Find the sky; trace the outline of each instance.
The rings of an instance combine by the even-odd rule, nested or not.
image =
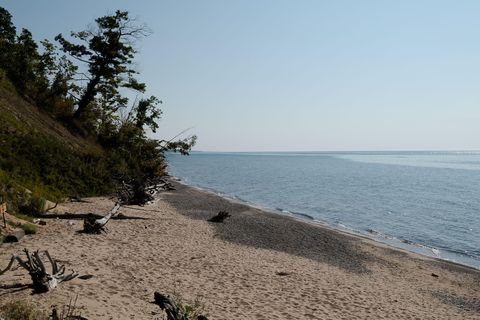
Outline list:
[[[11,12],[16,28],[28,27],[36,40],[52,39],[59,33],[83,30],[98,17],[123,9],[151,29],[152,34],[137,44],[136,68],[140,73],[139,78],[147,84],[147,95],[155,95],[163,101],[160,128],[152,137],[169,139],[185,129],[192,128],[186,133],[199,135],[195,150],[210,151],[355,151],[378,150],[480,150],[480,1],[406,0],[402,1],[366,0],[305,1],[301,0],[200,1],[50,0],[46,1],[0,0],[0,5]]]

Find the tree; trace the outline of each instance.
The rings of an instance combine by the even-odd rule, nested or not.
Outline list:
[[[6,67],[12,62],[11,55],[13,46],[14,46],[16,35],[16,29],[12,22],[12,16],[7,10],[0,6],[0,68],[7,69]]]
[[[12,16],[7,10],[2,7],[0,7],[0,40],[12,43],[14,43],[16,34],[16,29],[12,22]]]
[[[40,56],[37,50],[37,45],[33,39],[30,31],[23,28],[21,33],[18,37],[14,52],[15,59],[13,65],[15,66],[10,72],[10,77],[19,92],[23,94],[27,93],[28,85],[36,80],[37,76],[42,76],[37,73],[40,61]]]
[[[78,61],[86,64],[87,70],[82,80],[87,82],[77,100],[77,108],[74,114],[74,118],[81,118],[91,105],[98,99],[104,112],[113,113],[127,105],[128,99],[120,95],[120,88],[129,88],[143,93],[145,89],[145,84],[138,82],[133,76],[138,73],[132,69],[133,58],[136,52],[133,46],[135,40],[148,34],[145,26],[137,26],[132,19],[128,16],[128,12],[116,11],[115,15],[108,15],[95,19],[96,25],[94,29],[71,33],[72,37],[78,39],[82,44],[75,44],[67,40],[60,33],[55,39],[60,43],[62,50]]]
[[[48,40],[43,40],[41,43],[43,47],[43,52],[40,57],[40,62],[39,69],[41,73],[45,75],[45,79],[47,83],[44,92],[44,96],[39,98],[38,104],[54,114],[62,116],[71,115],[73,112],[73,107],[75,103],[73,97],[77,95],[80,91],[80,87],[76,84],[75,79],[78,71],[78,67],[64,55],[60,55],[56,46]]]

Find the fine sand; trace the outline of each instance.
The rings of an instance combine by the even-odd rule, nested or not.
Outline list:
[[[163,314],[158,306],[152,303],[154,291],[180,294],[186,302],[201,301],[210,319],[460,319],[480,319],[480,271],[394,249],[373,241],[279,215],[266,212],[173,182],[178,190],[161,193],[155,203],[142,207],[128,206],[121,209],[123,215],[147,219],[133,219],[113,220],[108,223],[108,234],[88,235],[77,232],[82,229],[82,220],[49,219],[36,235],[25,237],[20,243],[0,245],[0,269],[5,267],[12,254],[21,252],[22,248],[48,250],[51,255],[65,262],[67,269],[74,269],[82,275],[94,275],[90,280],[75,279],[61,284],[51,292],[33,295],[30,288],[11,288],[16,284],[26,284],[30,282],[27,272],[21,268],[0,276],[0,305],[13,300],[27,300],[48,311],[53,304],[61,306],[78,296],[76,305],[84,317],[91,319],[163,319]],[[92,198],[86,203],[69,203],[64,205],[59,211],[106,213],[113,205],[112,201],[105,198]],[[223,223],[210,223],[206,220],[221,210],[229,211],[232,216]]]

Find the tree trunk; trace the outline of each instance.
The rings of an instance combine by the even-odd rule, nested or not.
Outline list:
[[[90,81],[87,86],[87,87],[78,104],[78,107],[73,116],[74,119],[79,119],[81,116],[85,111],[90,103],[94,100],[95,96],[97,93],[97,87],[100,82],[102,76],[98,75],[96,77],[91,80]]]

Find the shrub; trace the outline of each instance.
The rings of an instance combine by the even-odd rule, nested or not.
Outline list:
[[[35,306],[24,301],[16,301],[14,302],[8,303],[0,307],[0,318],[6,320],[48,320],[48,316],[44,311],[38,310]]]
[[[180,303],[182,302],[177,303],[177,304],[179,319],[184,320],[196,320],[197,318],[203,314],[203,304],[201,304],[197,299],[192,305],[187,303]]]
[[[197,297],[193,304],[185,303],[180,294],[174,292],[173,297],[165,295],[157,291],[154,294],[154,303],[158,305],[161,309],[165,311],[165,317],[162,319],[171,320],[208,320],[207,316],[203,313],[204,305]]]
[[[18,226],[25,231],[25,234],[36,234],[37,232],[37,228],[36,226],[31,224],[25,223],[26,224],[22,224]]]
[[[36,216],[41,215],[45,213],[45,209],[46,199],[42,197],[34,196],[33,196],[27,201],[29,202],[25,205],[20,207],[19,209],[22,214],[29,216]]]
[[[37,230],[37,228],[35,225],[26,223],[22,224],[23,223],[18,223],[7,221],[8,224],[14,227],[23,229],[25,232],[25,234],[36,234]]]

